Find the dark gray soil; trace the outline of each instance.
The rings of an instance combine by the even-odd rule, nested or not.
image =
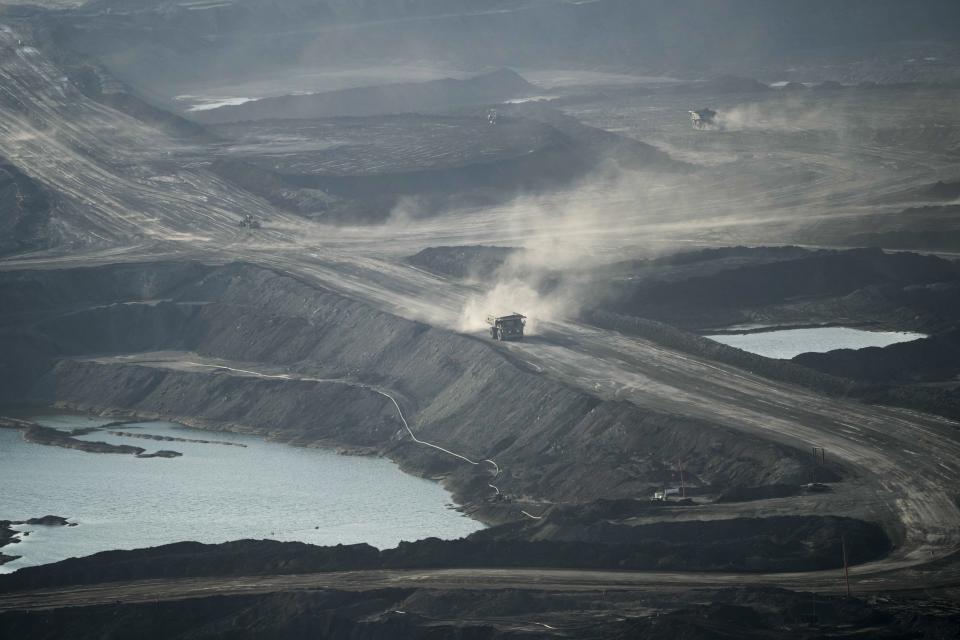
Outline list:
[[[83,409],[112,409],[175,419],[210,429],[248,428],[286,442],[367,449],[389,455],[414,473],[442,477],[462,500],[491,500],[492,468],[477,468],[406,439],[391,401],[369,389],[348,384],[287,381],[184,368],[175,362],[217,357],[235,363],[258,362],[297,375],[374,384],[393,393],[420,437],[477,459],[494,458],[503,470],[494,483],[513,500],[588,500],[604,497],[647,496],[672,478],[672,470],[662,462],[681,451],[693,482],[716,488],[804,482],[811,475],[807,452],[768,442],[701,420],[671,415],[616,401],[602,401],[538,375],[475,339],[401,319],[271,271],[244,265],[204,267],[190,264],[151,264],[148,273],[129,266],[0,275],[0,292],[31,322],[27,326],[8,316],[0,341],[12,346],[0,358],[9,377],[0,393],[7,402],[32,398],[41,403],[57,402]],[[103,362],[81,356],[171,349],[192,352],[176,356],[170,366],[152,366],[125,361]],[[110,304],[147,299],[168,301],[150,304]]]
[[[665,280],[649,279],[620,284],[607,306],[609,311],[664,321],[687,329],[706,330],[727,325],[754,323],[791,324],[827,322],[861,323],[877,322],[903,329],[929,329],[960,321],[960,309],[949,289],[960,282],[960,266],[955,262],[935,257],[906,253],[885,253],[877,248],[842,251],[818,251],[793,259],[749,264],[707,273],[688,272]]]
[[[793,362],[835,376],[876,384],[905,384],[952,381],[960,374],[960,329],[943,334],[932,336],[928,338],[890,345],[886,347],[873,347],[856,350],[843,349],[822,353],[805,353],[793,358]]]
[[[382,569],[481,567],[533,567],[607,570],[772,571],[802,571],[842,567],[841,535],[846,537],[850,562],[856,564],[877,558],[889,552],[890,542],[878,526],[849,518],[808,516],[699,522],[671,522],[633,527],[596,524],[566,514],[528,527],[520,523],[491,528],[460,540],[425,539],[380,551],[366,544],[320,547],[302,543],[246,540],[213,545],[185,542],[132,551],[109,551],[30,568],[0,577],[0,588],[5,591],[156,578],[285,574]],[[536,540],[537,530],[552,527],[563,529],[553,540]]]
[[[63,629],[70,628],[72,638],[134,637],[142,639],[252,637],[288,640],[310,637],[350,640],[406,638],[423,640],[517,638],[558,638],[684,640],[754,639],[779,638],[803,640],[819,638],[854,639],[866,637],[887,640],[910,638],[953,639],[960,631],[960,624],[955,605],[947,601],[903,596],[874,599],[846,598],[775,589],[746,589],[649,592],[594,591],[571,593],[541,589],[458,590],[395,588],[353,592],[330,590],[250,596],[210,596],[185,600],[113,604],[0,614],[0,632],[9,637],[61,638]]]
[[[581,319],[599,327],[636,335],[685,352],[723,362],[772,379],[794,383],[831,395],[860,397],[871,402],[908,407],[952,417],[960,417],[960,397],[955,377],[960,374],[957,329],[960,324],[960,268],[955,261],[913,254],[890,254],[877,249],[849,250],[812,250],[789,246],[711,248],[668,255],[654,259],[626,261],[584,269],[580,275],[586,283],[597,282],[593,290],[608,290],[611,281],[614,292],[581,310]],[[880,348],[803,354],[789,362],[762,357],[709,340],[690,332],[726,333],[724,326],[759,325],[758,331],[815,326],[859,326],[935,333],[927,339]],[[407,259],[416,266],[449,277],[484,281],[495,277],[496,271],[515,251],[497,246],[430,247]],[[557,272],[536,278],[544,292],[564,277]]]

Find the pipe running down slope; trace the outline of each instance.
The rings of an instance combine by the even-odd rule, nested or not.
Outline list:
[[[416,436],[409,425],[399,404],[394,396],[380,389],[368,384],[346,380],[317,378],[305,376],[292,376],[288,374],[267,374],[259,372],[220,365],[207,364],[192,361],[185,363],[193,366],[226,370],[262,378],[337,384],[365,389],[376,393],[390,400],[395,408],[408,435],[415,443],[432,448],[476,466],[487,463],[494,467],[494,479],[500,475],[501,470],[498,464],[490,459],[484,459],[477,461],[431,442],[424,441]],[[502,495],[498,487],[491,483],[486,484],[496,492],[496,495]],[[540,519],[524,511],[520,512],[531,518]]]

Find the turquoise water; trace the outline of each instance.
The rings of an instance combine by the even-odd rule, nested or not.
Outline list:
[[[247,447],[137,439],[96,432],[83,439],[139,446],[150,452],[164,448],[185,454],[177,459],[139,459],[131,455],[91,453],[27,443],[18,431],[0,429],[0,519],[21,520],[50,514],[68,517],[77,527],[23,526],[32,533],[21,542],[1,548],[8,555],[22,555],[21,559],[0,566],[0,573],[105,550],[138,548],[185,540],[213,543],[245,538],[267,538],[325,545],[365,542],[381,548],[430,536],[448,539],[459,538],[483,527],[450,507],[451,495],[437,483],[403,474],[396,464],[382,458],[345,456],[322,450],[295,447],[248,436],[201,431],[166,422],[149,422],[125,427],[126,431],[240,443]],[[63,429],[103,424],[107,420],[71,415],[32,416],[33,421]]]
[[[859,349],[869,347],[882,347],[901,342],[910,341],[927,337],[923,334],[908,332],[891,332],[869,331],[844,327],[823,327],[759,332],[755,333],[720,335],[710,335],[706,337],[718,342],[767,357],[779,359],[790,359],[802,353],[813,352],[825,352],[837,349]]]

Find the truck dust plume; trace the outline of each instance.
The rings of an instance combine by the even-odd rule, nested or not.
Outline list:
[[[837,109],[824,104],[815,105],[805,99],[797,97],[738,105],[732,108],[718,110],[715,120],[717,129],[729,131],[771,130],[786,131],[799,131],[803,130],[816,131],[843,129],[848,123],[838,113]]]
[[[593,267],[621,256],[635,253],[643,238],[635,213],[644,211],[642,204],[624,208],[623,201],[637,202],[635,194],[646,189],[643,174],[635,173],[595,176],[569,191],[543,196],[524,196],[496,212],[497,224],[507,229],[503,236],[511,239],[510,244],[517,247],[494,272],[474,279],[486,285],[483,293],[469,297],[461,313],[457,329],[467,332],[483,329],[485,316],[521,313],[527,316],[527,333],[536,334],[539,323],[575,316],[583,306],[603,295],[602,287],[588,276]]]
[[[489,315],[501,316],[516,313],[521,313],[527,316],[526,334],[536,334],[537,324],[545,320],[555,319],[570,315],[574,309],[572,301],[556,295],[544,295],[533,286],[507,271],[494,287],[483,295],[469,298],[461,314],[458,329],[464,332],[471,332],[487,329],[485,318]]]

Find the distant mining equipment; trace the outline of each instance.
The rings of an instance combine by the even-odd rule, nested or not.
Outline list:
[[[701,130],[711,129],[716,127],[716,120],[717,112],[708,108],[698,109],[700,110],[689,111],[691,122],[694,129]]]
[[[239,223],[239,228],[257,229],[261,229],[261,223],[251,214],[245,214]]]
[[[504,316],[487,316],[487,322],[490,326],[491,336],[494,340],[506,341],[523,340],[524,330],[526,317],[517,313]]]

